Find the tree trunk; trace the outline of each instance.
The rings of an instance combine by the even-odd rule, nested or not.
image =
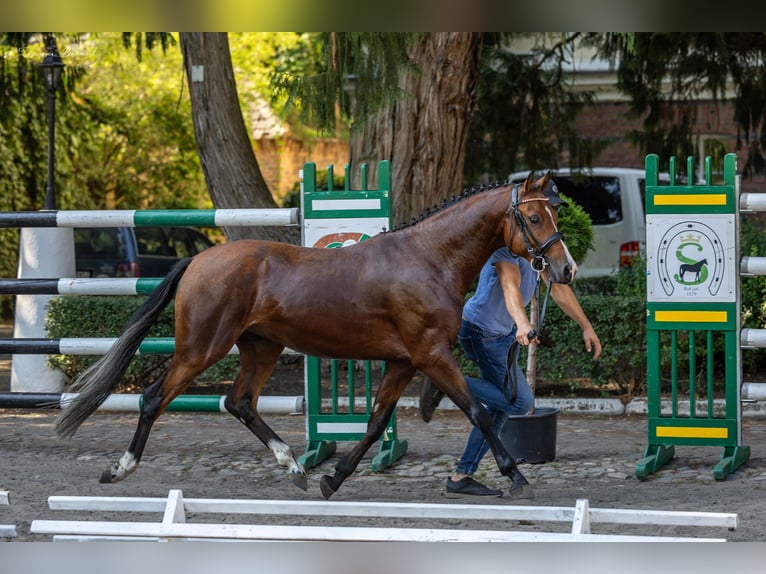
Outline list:
[[[180,42],[189,89],[197,148],[206,182],[213,204],[217,208],[273,208],[277,206],[263,177],[254,154],[241,111],[226,33],[180,33]],[[224,231],[229,241],[244,238],[256,238],[295,243],[301,242],[298,228],[274,227],[225,227]]]
[[[386,159],[391,161],[392,175],[393,219],[395,226],[419,215],[427,208],[461,191],[463,186],[463,168],[469,126],[475,103],[475,91],[480,69],[481,33],[425,33],[413,46],[410,56],[421,72],[406,73],[399,84],[408,95],[387,106],[352,135],[350,149],[354,184],[358,186],[359,164],[368,163],[369,188],[375,188],[377,162]]]

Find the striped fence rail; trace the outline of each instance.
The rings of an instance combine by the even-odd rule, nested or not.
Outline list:
[[[22,339],[0,339],[0,354],[29,354],[54,355],[58,354],[75,355],[103,355],[113,346],[117,338],[26,338]],[[173,354],[175,349],[175,341],[173,337],[156,337],[143,339],[136,354]],[[228,354],[239,354],[236,346],[230,350]]]
[[[36,393],[14,392],[12,393],[0,393],[0,408],[17,409],[66,409],[72,401],[78,397],[78,393]],[[169,403],[166,412],[192,412],[227,413],[224,395],[181,395]],[[305,414],[305,400],[302,396],[262,396],[258,398],[257,409],[260,414]],[[97,409],[102,412],[140,412],[143,402],[143,395],[125,393],[111,394]]]
[[[300,223],[299,208],[260,208],[258,209],[210,209],[206,210],[184,209],[162,210],[101,210],[97,211],[77,210],[59,210],[28,212],[0,212],[0,228],[33,227],[135,227],[167,225],[187,225],[203,227],[242,226],[279,226],[296,225]]]
[[[739,199],[739,208],[740,214],[751,214],[761,212],[766,212],[766,193],[741,193]],[[740,276],[745,278],[749,277],[766,276],[766,256],[743,256],[740,260]],[[745,328],[740,331],[741,348],[745,349],[760,348],[766,348],[766,329]],[[766,383],[743,383],[742,398],[748,400],[766,400]]]
[[[163,278],[106,278],[38,278],[0,279],[0,295],[14,294],[35,295],[149,295],[155,290]]]
[[[172,225],[189,225],[201,227],[244,226],[289,226],[301,224],[300,210],[296,208],[276,208],[272,209],[232,209],[112,210],[91,211],[59,210],[28,212],[0,212],[0,228],[133,227]],[[14,279],[0,279],[0,295],[148,295],[155,290],[163,278],[56,278],[22,277]],[[117,338],[70,338],[66,339],[21,338],[17,339],[0,339],[0,353],[14,355],[41,355],[58,354],[81,355],[103,355],[112,347]],[[0,407],[13,408],[38,408],[42,405],[63,406],[60,399],[67,394],[36,393],[0,393]],[[191,395],[177,398],[178,405],[172,409],[212,411],[223,410],[223,397],[204,397]],[[274,401],[275,397],[263,397],[263,408],[265,412],[303,413],[304,396],[282,397],[288,401]],[[174,338],[150,338],[143,341],[136,354],[173,354],[175,347]],[[102,408],[112,410],[133,410],[139,399],[130,396],[113,395]],[[284,354],[294,354],[293,350],[285,349]],[[229,354],[239,354],[235,346]]]
[[[79,355],[103,355],[113,346],[118,338],[26,338],[22,339],[0,339],[0,354],[41,354],[45,355],[54,354]],[[173,354],[175,350],[175,341],[173,337],[150,337],[143,340],[136,354]],[[282,355],[298,355],[298,352],[289,348],[284,348]],[[233,355],[239,354],[238,348],[234,345],[228,354]]]

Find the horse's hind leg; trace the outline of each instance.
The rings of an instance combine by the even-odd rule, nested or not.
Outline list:
[[[387,362],[385,374],[376,395],[373,411],[367,424],[366,433],[350,452],[343,457],[335,466],[335,472],[332,476],[328,475],[323,476],[320,482],[320,488],[325,499],[329,499],[338,489],[345,479],[352,474],[367,451],[382,435],[392,415],[394,409],[399,398],[415,372],[415,368],[408,362],[397,363]]]
[[[181,394],[191,383],[197,375],[201,373],[210,365],[219,359],[205,361],[198,359],[194,361],[183,359],[176,353],[171,361],[169,368],[163,376],[145,390],[143,396],[143,402],[136,430],[128,448],[116,464],[104,470],[100,478],[100,483],[112,483],[120,481],[130,474],[135,471],[144,451],[151,429],[154,423],[174,398]]]
[[[175,355],[165,375],[144,390],[144,398],[135,432],[128,448],[117,463],[105,470],[101,475],[100,482],[107,483],[120,481],[136,470],[144,451],[153,424],[173,399],[186,389],[198,374],[205,370],[206,366],[196,370],[192,370],[178,361]],[[168,385],[172,392],[165,390]]]
[[[284,347],[280,344],[262,339],[243,339],[237,342],[240,353],[240,367],[234,385],[225,400],[225,408],[249,429],[270,449],[281,466],[287,467],[289,476],[292,482],[303,490],[307,490],[307,481],[304,468],[296,459],[292,450],[265,422],[257,412],[257,402],[264,385],[271,374]]]

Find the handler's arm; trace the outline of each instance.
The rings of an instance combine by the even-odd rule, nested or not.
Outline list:
[[[594,360],[600,356],[602,349],[600,341],[586,315],[582,309],[574,293],[568,285],[556,283],[551,283],[551,295],[561,309],[579,325],[583,331],[583,339],[585,343],[586,349],[589,353],[592,351]]]
[[[521,281],[521,273],[517,265],[503,261],[495,263],[495,268],[503,290],[506,308],[516,324],[517,328],[516,340],[523,346],[528,346],[531,342],[528,337],[528,333],[533,330],[526,311],[520,287]]]

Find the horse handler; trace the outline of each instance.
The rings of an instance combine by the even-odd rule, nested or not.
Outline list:
[[[480,272],[477,290],[464,306],[462,322],[458,337],[461,346],[467,357],[477,365],[481,378],[465,376],[465,380],[473,393],[486,407],[493,420],[495,431],[499,433],[508,415],[526,415],[534,405],[533,392],[518,362],[518,352],[512,364],[508,364],[509,351],[514,342],[527,347],[531,342],[538,342],[525,309],[534,295],[538,274],[527,260],[511,254],[505,246],[493,253]],[[475,480],[473,475],[489,447],[478,428],[474,427],[469,434],[465,449],[452,475],[446,481],[447,498],[460,498],[464,496],[489,497],[502,497],[502,490],[491,488]],[[585,349],[597,360],[602,350],[601,343],[571,288],[565,284],[551,283],[550,294],[563,311],[582,328]],[[424,383],[420,398],[420,413],[425,422],[430,421],[434,411],[444,394],[427,378]],[[567,205],[559,196],[557,187],[551,179],[543,192],[556,210]],[[508,396],[504,389],[507,369],[514,372],[507,374],[516,381],[515,396]]]

